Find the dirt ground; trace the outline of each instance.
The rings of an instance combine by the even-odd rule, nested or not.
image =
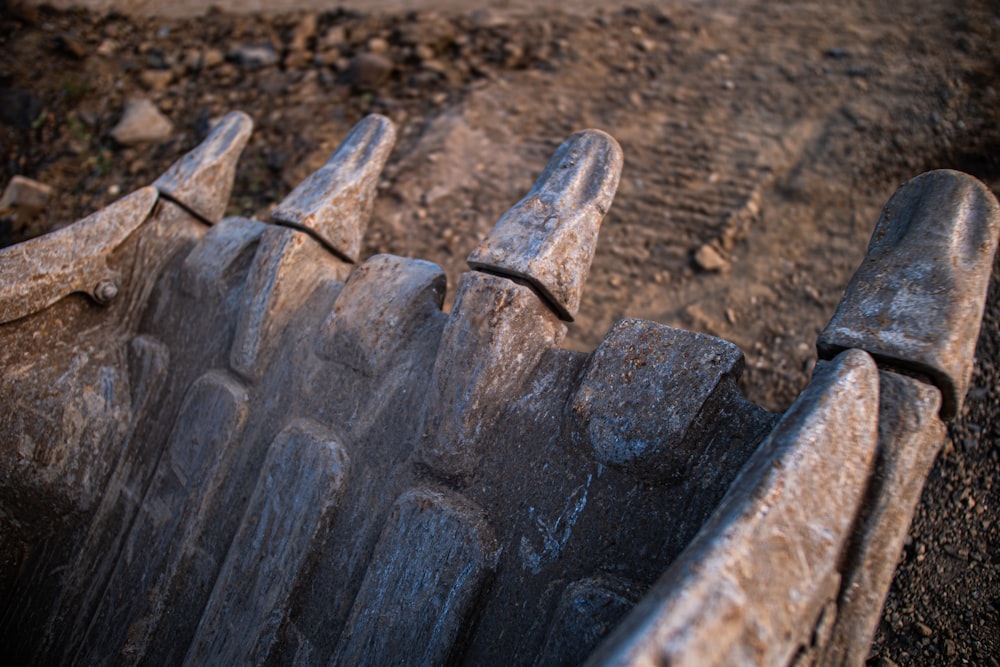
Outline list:
[[[243,109],[255,119],[256,130],[243,157],[229,214],[260,217],[328,156],[351,125],[369,111],[395,119],[401,134],[382,183],[364,254],[386,252],[436,261],[455,286],[468,254],[502,213],[526,192],[556,146],[574,130],[597,126],[620,141],[627,161],[616,200],[604,223],[585,298],[567,345],[592,350],[613,323],[626,315],[715,334],[738,343],[748,356],[743,388],[750,398],[771,409],[784,410],[805,385],[815,360],[814,343],[861,258],[881,206],[903,181],[928,169],[948,167],[970,172],[1000,193],[1000,10],[989,0],[949,0],[939,3],[856,0],[838,4],[742,0],[728,3],[660,2],[655,6],[580,14],[486,10],[456,14],[325,11],[266,16],[210,12],[203,17],[168,19],[31,8],[7,1],[0,20],[0,186],[19,173],[54,187],[53,202],[35,220],[0,220],[0,245],[72,222],[153,179],[206,133],[212,119],[231,109]],[[871,664],[1000,664],[1000,292],[997,266],[970,395],[926,486],[872,649]],[[121,146],[109,137],[127,98],[138,95],[149,98],[175,125],[170,137],[153,145]]]

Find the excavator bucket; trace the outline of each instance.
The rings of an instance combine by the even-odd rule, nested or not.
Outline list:
[[[281,202],[266,221],[224,216],[239,155],[251,132],[249,117],[234,112],[156,182],[57,232],[0,251],[0,620],[5,654],[21,665],[435,665],[439,664],[578,665],[860,664],[864,660],[925,478],[966,391],[1000,226],[997,201],[979,181],[955,171],[928,172],[901,187],[883,210],[866,257],[817,343],[820,361],[808,386],[784,415],[767,412],[740,395],[743,352],[723,339],[631,318],[619,321],[591,354],[561,348],[567,324],[578,312],[603,217],[613,202],[624,157],[615,139],[595,129],[574,134],[560,146],[530,192],[507,212],[471,255],[450,311],[445,313],[446,274],[431,262],[388,255],[361,258],[362,240],[396,128],[380,115],[362,119],[328,161]]]

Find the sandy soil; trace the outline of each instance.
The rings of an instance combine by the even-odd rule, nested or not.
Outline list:
[[[391,11],[363,14],[341,10],[271,16],[223,14],[181,19],[8,7],[0,18],[0,183],[20,173],[55,187],[55,202],[38,219],[0,226],[6,243],[73,221],[152,179],[204,134],[211,119],[232,108],[248,111],[258,126],[243,159],[230,213],[260,217],[329,154],[352,123],[371,110],[391,116],[400,126],[400,140],[384,177],[364,255],[386,252],[432,260],[444,267],[454,286],[468,253],[508,206],[523,196],[559,141],[583,126],[605,129],[621,142],[627,163],[614,206],[605,221],[583,305],[567,344],[591,350],[615,320],[628,315],[715,334],[738,343],[748,356],[743,388],[750,398],[774,410],[784,409],[805,385],[815,360],[814,343],[863,253],[881,206],[901,182],[927,169],[947,167],[969,171],[1000,192],[1000,13],[986,0],[889,3],[861,0],[836,5],[743,0],[729,3],[663,2],[654,7],[608,11],[496,10],[438,14]],[[872,664],[1000,664],[1000,423],[1000,302],[994,289],[967,406],[929,479],[873,648]],[[138,94],[149,97],[175,124],[173,136],[155,145],[121,147],[108,137],[127,97]],[[245,45],[270,48],[277,62],[257,67],[239,54]],[[382,71],[361,71],[354,57],[377,53]],[[694,260],[707,245],[721,261],[715,271]]]

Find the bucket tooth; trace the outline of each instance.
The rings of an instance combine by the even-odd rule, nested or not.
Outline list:
[[[864,507],[858,516],[845,563],[838,597],[835,623],[819,664],[832,665],[863,664],[869,652],[896,566],[899,561],[924,484],[947,434],[947,427],[938,417],[942,397],[936,388],[918,380],[888,371],[879,373],[879,405],[878,448],[875,472],[870,480]]]
[[[532,381],[545,355],[556,349],[567,327],[530,287],[501,276],[472,271],[461,276],[457,297],[443,332],[428,391],[430,408],[424,435],[418,447],[418,456],[422,462],[444,477],[457,480],[473,474],[490,446],[483,436],[498,419],[513,397],[522,397],[537,391]]]
[[[875,228],[865,259],[852,279],[834,315],[816,343],[821,358],[830,359],[843,349],[864,349],[883,365],[928,376],[942,392],[941,417],[946,420],[956,415],[967,391],[1000,225],[1000,211],[994,195],[977,179],[957,171],[939,170],[922,174],[903,185],[888,202]]]
[[[287,617],[292,591],[308,568],[310,556],[327,537],[326,529],[344,493],[349,465],[349,456],[337,437],[324,426],[310,419],[296,419],[282,430],[272,444],[241,522],[203,612],[184,664],[263,664],[275,642],[281,618]],[[179,633],[167,628],[167,642],[177,646]],[[239,627],[241,632],[232,632],[232,627]]]
[[[336,258],[306,233],[278,225],[267,225],[262,234],[247,277],[245,291],[248,296],[239,311],[234,339],[230,352],[230,368],[253,384],[261,378],[272,348],[277,342],[287,322],[284,318],[302,305],[316,287],[326,280],[342,281],[346,276],[349,265]]]
[[[551,621],[542,650],[536,665],[579,665],[583,663],[609,629],[615,627],[635,604],[637,600],[636,586],[631,582],[607,576],[598,576],[571,583],[564,589]]]
[[[254,253],[264,232],[268,227],[264,222],[242,218],[227,218],[208,230],[182,262],[178,283],[180,291],[200,299],[212,294],[222,295],[240,276],[239,267],[243,258],[249,253]]]
[[[249,116],[242,112],[230,112],[218,122],[203,142],[176,162],[153,183],[162,196],[177,203],[208,224],[215,224],[223,217],[233,187],[237,162],[252,132],[253,124]]]
[[[289,194],[271,214],[271,221],[302,229],[312,234],[341,257],[355,264],[359,260],[364,232],[372,213],[379,178],[396,138],[395,126],[387,117],[373,114],[366,117],[354,126],[324,166],[307,178]]]
[[[598,461],[623,469],[645,481],[692,485],[692,514],[696,505],[707,514],[765,433],[773,426],[773,417],[746,401],[735,388],[744,366],[743,353],[732,343],[704,334],[685,331],[642,320],[625,319],[616,324],[587,362],[578,389],[567,407],[572,436],[579,445],[591,448]],[[718,495],[707,492],[717,476]],[[705,503],[693,499],[700,493],[705,497]]]
[[[445,317],[441,310],[446,290],[446,278],[444,272],[432,262],[380,254],[368,259],[354,270],[336,301],[332,311],[322,325],[321,338],[317,352],[323,358],[336,361],[367,376],[377,375],[388,369],[399,373],[398,368],[389,364],[396,351],[424,338],[423,332],[429,328],[432,336],[438,337]]]
[[[248,393],[232,375],[218,371],[209,371],[198,379],[188,391],[167,445],[156,467],[120,553],[80,653],[76,657],[80,664],[111,664],[122,646],[132,655],[143,655],[149,627],[165,610],[157,604],[159,592],[169,589],[185,551],[203,520],[201,510],[208,504],[219,468],[226,465],[241,442],[248,413]]]
[[[377,545],[353,606],[348,624],[328,665],[389,664],[406,655],[412,664],[434,665],[447,663],[463,633],[475,616],[475,603],[496,568],[499,554],[493,531],[481,509],[463,497],[421,486],[404,493],[397,501]]]
[[[716,510],[692,542],[586,664],[610,666],[644,664],[697,665],[747,664],[788,665],[803,642],[810,642],[809,619],[818,619],[839,581],[838,567],[843,548],[850,537],[856,512],[865,499],[866,485],[874,462],[877,438],[879,375],[875,362],[862,351],[850,349],[819,369],[810,384],[747,463]]]
[[[610,135],[597,130],[586,130],[573,135],[560,146],[529,193],[503,216],[468,259],[470,268],[524,279],[541,292],[562,319],[572,321],[579,309],[583,290],[595,251],[601,221],[611,205],[618,185],[623,162],[621,147]]]

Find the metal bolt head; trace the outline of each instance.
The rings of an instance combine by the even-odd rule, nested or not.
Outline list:
[[[106,279],[98,282],[93,291],[93,297],[99,304],[104,305],[108,304],[118,296],[119,290],[119,286],[112,280]]]

